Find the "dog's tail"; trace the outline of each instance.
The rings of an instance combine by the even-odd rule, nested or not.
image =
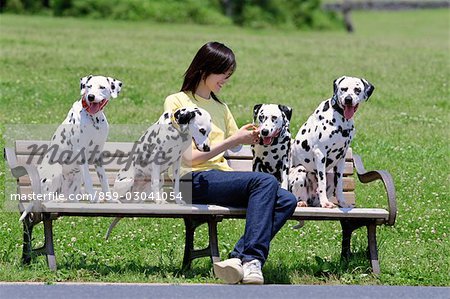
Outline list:
[[[297,224],[298,225],[296,225],[291,228],[295,229],[299,229],[303,227],[305,223],[304,220],[299,220]]]
[[[107,231],[105,236],[105,240],[109,240],[108,239],[113,229],[117,224],[123,217],[116,217],[112,222],[109,227]]]
[[[32,211],[33,207],[33,203],[31,203],[27,205],[20,218],[19,217],[19,222],[23,222],[27,215]]]

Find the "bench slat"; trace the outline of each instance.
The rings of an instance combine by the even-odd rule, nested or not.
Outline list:
[[[176,215],[180,216],[187,215],[217,215],[244,216],[246,212],[246,208],[239,208],[225,207],[213,205],[188,205],[166,204],[128,204],[106,203],[102,204],[82,203],[76,203],[58,202],[54,201],[43,203],[43,211],[53,213],[93,214],[124,215]],[[312,218],[321,217],[329,219],[332,218],[360,218],[383,219],[387,219],[389,212],[383,209],[360,208],[348,209],[337,209],[313,208],[309,207],[303,208],[298,207],[295,211],[292,217],[295,218],[299,217]]]
[[[111,156],[123,156],[129,154],[133,147],[134,143],[132,142],[106,142],[104,146],[104,150],[114,154]],[[15,151],[17,155],[29,155],[32,153],[33,145],[36,145],[38,148],[46,144],[48,145],[50,141],[36,140],[17,140],[15,143]],[[252,154],[250,146],[243,146],[239,152],[226,151],[223,156],[228,159],[252,159]],[[351,161],[353,157],[352,152],[352,148],[349,148],[345,157],[347,161]]]
[[[355,187],[355,180],[351,177],[344,177],[343,180],[343,185],[344,191],[354,191]],[[113,186],[116,178],[117,174],[116,172],[107,172],[108,182],[110,186]],[[28,176],[23,176],[19,178],[19,185],[22,186],[30,186],[30,180]],[[100,182],[98,177],[96,173],[94,172],[90,172],[91,178],[92,176],[94,186],[100,186]],[[169,178],[165,178],[165,182],[166,184],[170,184],[173,182]]]
[[[252,160],[228,159],[230,160],[227,160],[229,166],[235,170],[236,171],[250,171],[252,168]],[[353,171],[354,171],[352,162],[345,162],[344,172],[344,176],[346,176],[353,175]]]
[[[117,171],[126,166],[128,162],[126,155],[125,157],[112,157],[105,161],[104,167],[106,171]],[[252,171],[252,160],[229,159],[227,161],[230,167],[237,171]],[[39,162],[40,156],[34,156],[30,159],[30,155],[18,155],[17,158],[18,163],[25,164],[32,163],[30,164],[35,164]],[[354,171],[352,162],[345,162],[344,172],[344,176],[353,175],[353,171]],[[93,170],[94,168],[91,164],[89,169]]]
[[[244,160],[249,159],[251,160],[253,156],[252,154],[251,147],[249,146],[243,146],[241,150],[238,152],[233,152],[229,150],[228,150],[224,153],[224,157],[227,159],[237,159]],[[352,148],[349,148],[347,152],[345,157],[346,161],[350,161],[353,159],[353,155]]]
[[[30,155],[33,149],[32,145],[36,145],[38,148],[44,145],[49,144],[49,141],[37,140],[17,140],[15,143],[15,151],[17,155]],[[123,156],[122,152],[123,153],[129,154],[133,147],[133,142],[106,142],[104,146],[104,150],[113,153],[117,153],[116,157],[117,156]]]
[[[355,204],[356,202],[356,197],[354,192],[344,192],[344,197],[347,203],[350,204]],[[21,194],[25,196],[31,194],[32,194],[32,190],[30,186],[19,186],[18,190],[19,194]],[[96,191],[100,192],[102,190],[98,187],[100,186],[94,186],[94,191]],[[337,204],[337,202],[335,198],[334,197],[329,200],[333,202],[333,203]],[[166,192],[169,190],[165,190]]]
[[[128,156],[124,156],[122,157],[112,157],[105,160],[104,169],[107,171],[117,171],[126,166],[128,162]],[[18,163],[25,164],[36,164],[40,161],[40,156],[33,156],[30,160],[29,155],[18,155],[17,158]],[[90,170],[91,170],[95,169],[93,165],[89,165]]]

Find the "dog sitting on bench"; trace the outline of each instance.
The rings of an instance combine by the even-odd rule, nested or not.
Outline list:
[[[82,194],[82,185],[92,201],[97,201],[99,197],[98,193],[94,191],[92,178],[89,172],[89,164],[94,164],[98,176],[101,183],[101,189],[105,198],[110,195],[107,177],[100,157],[109,132],[109,125],[103,110],[111,98],[116,98],[121,90],[122,82],[110,77],[88,75],[80,79],[80,89],[81,99],[75,102],[62,123],[57,129],[52,138],[41,165],[38,168],[41,181],[41,188],[43,194],[58,193],[62,194],[69,200],[75,195]],[[21,215],[20,221],[23,221],[26,216],[33,208],[32,202]]]
[[[296,137],[292,142],[291,155],[291,165],[289,177],[290,184],[290,191],[299,199],[299,206],[307,206],[332,208],[336,205],[329,200],[332,196],[336,197],[339,206],[345,208],[350,207],[345,201],[343,193],[343,175],[346,154],[355,133],[353,117],[360,104],[368,100],[375,87],[365,79],[343,76],[333,81],[333,88],[334,92],[332,97],[322,102],[300,129]]]
[[[211,116],[206,110],[199,108],[194,108],[186,107],[175,110],[173,113],[169,111],[163,113],[159,119],[155,124],[148,128],[135,144],[133,151],[133,156],[132,161],[119,171],[114,186],[114,191],[122,199],[140,202],[148,200],[158,203],[166,203],[169,198],[160,192],[162,184],[161,179],[162,174],[172,166],[174,179],[173,198],[177,204],[185,204],[181,197],[180,188],[180,173],[181,159],[183,154],[193,142],[199,151],[209,151],[209,134],[211,131]],[[106,234],[107,239],[115,225],[122,219],[118,217],[113,220]]]
[[[161,174],[167,171],[169,167],[173,166],[173,172],[175,181],[174,186],[174,193],[178,195],[179,189],[179,171],[182,155],[191,144],[192,140],[200,151],[209,151],[209,134],[211,130],[211,118],[208,112],[200,108],[180,108],[173,112],[164,112],[156,123],[149,127],[143,135],[137,141],[133,149],[133,156],[132,161],[128,161],[127,165],[120,170],[115,181],[114,188],[114,192],[117,192],[119,197],[123,197],[130,192],[133,194],[140,193],[144,193],[149,196],[154,196],[161,188]],[[177,196],[176,203],[183,203]]]
[[[269,173],[274,175],[284,189],[288,191],[289,158],[291,139],[291,134],[289,130],[289,126],[292,113],[292,108],[283,105],[267,104],[258,104],[254,106],[253,120],[254,124],[258,127],[260,136],[259,142],[251,146],[253,157],[253,161],[252,170],[255,171]]]

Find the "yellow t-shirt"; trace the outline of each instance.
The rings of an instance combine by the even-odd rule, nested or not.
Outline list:
[[[204,109],[210,113],[212,120],[212,129],[209,136],[210,142],[210,147],[223,141],[230,136],[232,136],[238,129],[237,125],[227,105],[225,104],[219,103],[213,99],[205,99],[197,95],[193,96],[191,92],[180,92],[169,96],[165,99],[164,106],[164,111],[173,111],[182,107],[198,107]],[[191,171],[201,171],[214,169],[226,171],[231,171],[233,170],[227,163],[224,157],[223,152],[207,161],[191,167],[182,162],[181,173],[183,175]],[[193,142],[192,149],[196,148]]]

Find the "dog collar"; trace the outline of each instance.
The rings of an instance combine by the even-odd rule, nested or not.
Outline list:
[[[172,112],[171,115],[170,119],[171,119],[172,126],[179,131],[181,130],[181,129],[176,119],[175,118],[174,114],[176,113]]]
[[[88,113],[92,115],[92,113],[90,111],[90,106],[87,102],[87,101],[84,94],[82,98],[82,105],[83,109],[85,109]],[[105,99],[101,103],[99,111],[103,110],[103,108],[107,105],[109,101]]]
[[[344,116],[344,110],[338,105],[337,101],[334,96],[330,101],[333,108],[334,109],[343,116]]]

